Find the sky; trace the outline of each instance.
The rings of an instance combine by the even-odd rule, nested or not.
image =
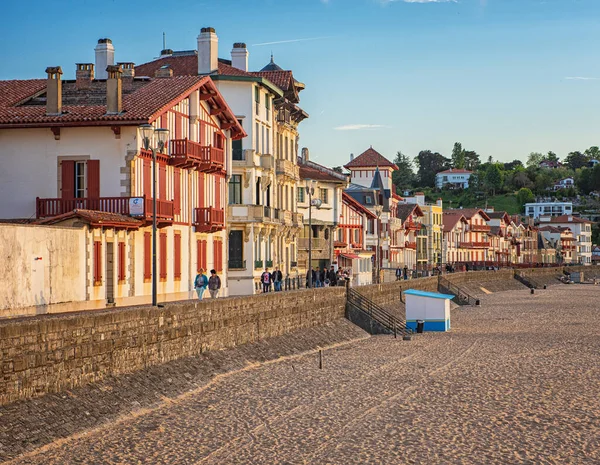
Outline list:
[[[450,156],[454,142],[460,141],[464,148],[499,161],[524,160],[531,151],[555,151],[559,156],[600,143],[600,0],[189,0],[53,0],[3,0],[3,26],[0,30],[0,79],[43,78],[46,66],[62,66],[66,79],[74,78],[76,62],[93,62],[97,38],[112,38],[116,61],[147,62],[159,55],[165,32],[167,49],[193,50],[201,27],[213,26],[219,37],[219,57],[229,59],[233,42],[245,42],[249,46],[251,71],[264,67],[273,52],[276,64],[293,71],[295,78],[306,85],[300,104],[311,116],[300,124],[300,147],[309,147],[312,160],[331,166],[342,165],[371,146],[392,161],[398,151],[413,157],[426,148]]]

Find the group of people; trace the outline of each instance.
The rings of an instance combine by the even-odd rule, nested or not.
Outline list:
[[[272,285],[276,293],[282,290],[283,275],[278,266],[274,268],[276,269],[270,273],[267,267],[262,274],[260,279],[262,284],[263,289],[263,293],[271,292]]]
[[[407,264],[406,266],[405,264],[404,268],[400,268],[400,266],[398,266],[395,273],[396,278],[397,282],[399,280],[405,279],[403,280],[408,280],[409,276],[409,272]]]
[[[340,282],[351,279],[351,270],[344,270],[340,268],[336,271],[334,265],[328,270],[324,267],[320,270],[314,267],[311,270],[307,271],[306,278],[306,286],[307,288],[311,287],[311,277],[312,279],[312,287],[317,288],[322,287],[337,286]]]
[[[216,299],[218,296],[218,294],[221,287],[221,282],[220,278],[217,274],[215,269],[210,270],[210,278],[206,276],[204,269],[201,268],[194,281],[194,286],[199,300],[202,300],[205,292],[208,288],[211,298]]]

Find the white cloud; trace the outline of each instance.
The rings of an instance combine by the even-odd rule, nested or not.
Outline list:
[[[600,80],[600,78],[596,77],[586,77],[577,76],[573,77],[565,77],[566,80],[576,80],[583,81],[596,80]]]
[[[339,126],[334,128],[334,130],[345,131],[349,131],[369,129],[379,129],[388,127],[388,126],[376,124],[348,124],[350,125],[345,125]]]
[[[331,36],[324,36],[322,37],[302,38],[277,41],[268,42],[264,43],[252,44],[252,46],[262,46],[278,44],[290,43],[297,42],[310,41],[326,39],[331,38]]]

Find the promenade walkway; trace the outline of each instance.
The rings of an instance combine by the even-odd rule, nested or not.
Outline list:
[[[600,464],[600,356],[599,287],[588,285],[555,286],[531,295],[528,289],[485,295],[482,307],[454,308],[451,333],[425,334],[408,343],[388,336],[373,337],[325,351],[325,368],[319,371],[316,353],[251,367],[230,376],[221,377],[175,399],[165,399],[159,407],[143,411],[88,432],[75,432],[71,439],[61,440],[13,460],[14,464],[296,464]]]

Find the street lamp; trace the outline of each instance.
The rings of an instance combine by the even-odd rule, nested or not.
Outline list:
[[[162,154],[169,136],[169,130],[162,128],[155,129],[151,124],[144,124],[139,127],[142,137],[142,145],[144,149],[152,151],[152,306],[157,306],[157,294],[156,249],[157,227],[156,214],[156,154],[157,150]],[[156,148],[152,144],[153,140],[153,136],[156,136],[157,142]]]
[[[376,260],[376,284],[380,284],[380,247],[381,225],[380,219],[383,209],[383,205],[377,205],[374,207],[377,218],[377,237]]]
[[[309,242],[308,265],[308,271],[307,269],[309,289],[313,287],[312,274],[312,207],[313,205],[319,208],[322,204],[321,198],[313,199],[313,197],[317,185],[316,181],[308,179],[305,184],[309,202]]]

